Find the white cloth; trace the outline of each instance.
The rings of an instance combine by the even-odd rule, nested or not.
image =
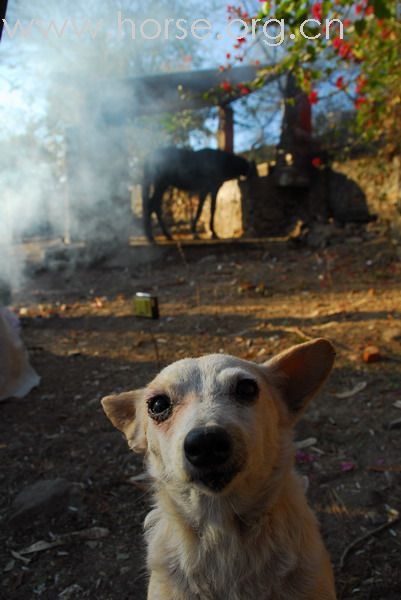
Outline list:
[[[20,326],[18,318],[6,308],[0,307],[0,401],[13,397],[21,398],[28,394],[32,388],[39,384],[40,378],[29,362],[28,354],[20,335]]]

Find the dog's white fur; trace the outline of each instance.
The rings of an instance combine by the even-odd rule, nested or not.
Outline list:
[[[13,397],[22,398],[29,393],[31,389],[39,384],[40,378],[30,364],[27,351],[20,336],[20,327],[17,317],[6,308],[0,307],[0,401]]]
[[[167,367],[144,389],[105,398],[102,402],[106,413],[115,426],[124,432],[132,449],[146,452],[148,467],[154,483],[154,507],[145,520],[150,580],[147,600],[336,600],[334,582],[329,558],[320,536],[315,518],[307,503],[301,482],[293,469],[292,426],[329,374],[334,360],[334,350],[327,340],[320,339],[294,347],[261,366],[223,354],[179,361]],[[183,450],[184,439],[191,429],[210,425],[223,427],[232,439],[239,470],[221,491],[215,491],[193,479]],[[172,413],[165,421],[158,423],[147,414],[147,399],[162,393],[172,399]],[[244,405],[233,398],[233,382],[249,377],[258,383],[259,393],[256,401]]]

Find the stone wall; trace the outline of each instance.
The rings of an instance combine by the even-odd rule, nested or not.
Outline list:
[[[382,221],[387,222],[392,231],[393,237],[401,239],[401,158],[396,156],[391,162],[372,157],[333,163],[332,167],[314,169],[311,175],[311,184],[309,188],[295,187],[279,187],[273,174],[243,183],[242,188],[242,207],[245,236],[285,235],[297,220],[326,222],[329,217],[340,223],[367,223],[375,215]]]
[[[285,229],[286,221],[285,204],[282,200],[280,192],[276,186],[274,178],[270,175],[263,176],[241,183],[242,199],[243,229],[247,237],[254,237],[273,236],[282,234]]]
[[[253,237],[276,236],[283,236],[289,233],[297,221],[301,220],[307,222],[311,219],[325,221],[328,217],[327,194],[327,173],[323,171],[317,171],[310,187],[299,187],[281,186],[277,184],[277,178],[274,171],[268,175],[250,180],[242,184],[242,208],[244,224],[244,230],[247,236]]]
[[[333,172],[344,176],[343,186],[337,186],[333,176],[330,194],[330,201],[333,207],[343,203],[344,199],[348,199],[348,204],[358,203],[358,188],[362,194],[370,213],[377,214],[381,221],[387,221],[395,237],[401,238],[401,158],[397,156],[391,161],[372,157],[348,160],[342,163],[336,161],[333,165]]]

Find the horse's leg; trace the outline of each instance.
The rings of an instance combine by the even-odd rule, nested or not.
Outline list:
[[[163,220],[162,214],[162,210],[161,203],[156,210],[155,210],[158,221],[164,235],[168,240],[172,240],[173,238],[171,234],[165,224]]]
[[[207,196],[207,192],[200,192],[199,194],[199,198],[198,205],[195,217],[192,224],[192,233],[196,238],[196,232],[197,224],[201,215],[205,200]]]
[[[146,206],[143,204],[143,219],[144,231],[145,235],[149,242],[154,242],[154,239],[152,229],[152,219],[151,219],[153,211],[152,210],[152,199],[150,199]]]
[[[218,237],[215,231],[214,226],[214,221],[216,208],[217,200],[218,189],[211,191],[211,199],[210,220],[210,229],[212,233],[212,238],[214,239],[218,239]]]
[[[146,237],[150,242],[154,242],[152,231],[151,219],[152,211],[152,207],[151,209],[153,198],[150,194],[150,189],[151,187],[148,179],[145,176],[142,183],[142,202],[143,224],[144,232]]]
[[[154,195],[152,201],[152,211],[156,214],[159,224],[164,235],[169,241],[173,239],[170,233],[163,220],[162,211],[162,203],[164,192],[166,191],[166,187],[163,185],[156,186]]]

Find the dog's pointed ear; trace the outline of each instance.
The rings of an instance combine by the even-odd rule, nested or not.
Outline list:
[[[333,366],[335,355],[334,347],[328,340],[321,338],[292,347],[281,353],[266,363],[267,368],[274,378],[292,419],[297,419],[303,411],[312,397],[316,394],[328,376]]]
[[[116,428],[123,432],[127,439],[129,447],[136,452],[144,452],[147,446],[145,424],[145,410],[143,398],[144,394],[142,389],[131,391],[115,395],[104,397],[101,401],[104,411],[109,419]]]

